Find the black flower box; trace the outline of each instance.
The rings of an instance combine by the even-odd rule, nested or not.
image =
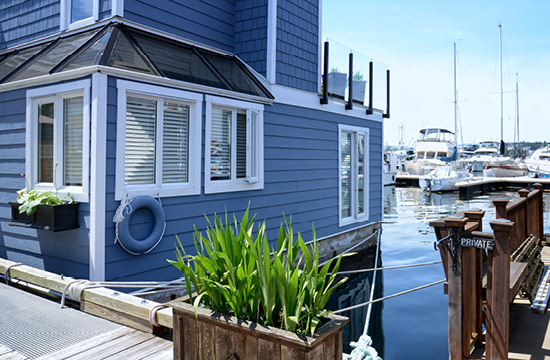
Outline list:
[[[28,215],[25,213],[19,214],[19,203],[15,202],[10,202],[12,217],[12,221],[10,225],[46,230],[55,232],[68,230],[78,228],[78,209],[79,203],[76,202],[68,204],[52,205],[38,205],[35,213]]]

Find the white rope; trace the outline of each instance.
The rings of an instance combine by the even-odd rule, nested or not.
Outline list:
[[[445,282],[447,280],[443,280],[437,281],[432,283],[415,288],[398,293],[381,298],[359,304],[345,308],[334,311],[332,312],[335,314],[341,313],[347,311],[364,306],[368,305],[372,303],[376,303],[382,301],[395,297],[403,295],[419,290],[429,287],[437,285]]]
[[[376,350],[372,346],[372,340],[368,334],[368,331],[375,289],[377,272],[374,271],[371,287],[370,298],[365,323],[363,334],[362,334],[357,342],[350,342],[350,345],[353,349],[348,359],[353,360],[381,360]],[[376,253],[374,266],[377,267],[379,258],[380,248],[380,231],[378,231]]]
[[[342,275],[349,274],[355,274],[359,273],[370,272],[380,270],[385,270],[398,269],[423,266],[438,264],[440,264],[443,262],[439,261],[433,261],[435,262],[430,262],[413,264],[403,265],[384,267],[378,268],[374,268],[362,269],[346,271],[340,271],[336,274]],[[329,276],[330,274],[326,275]]]
[[[128,194],[126,193],[117,209],[113,218],[113,222],[115,222],[115,238],[114,245],[118,241],[123,248],[127,251],[119,240],[118,229],[118,225],[125,219],[124,214],[125,209],[126,211],[126,215],[130,215],[132,211],[131,202],[132,200]],[[138,255],[133,253],[131,254]]]
[[[125,288],[136,288],[141,287],[145,288],[162,287],[165,289],[177,289],[186,288],[185,284],[175,284],[172,282],[156,282],[152,281],[146,282],[111,282],[107,281],[103,282],[93,282],[83,279],[76,279],[68,282],[63,289],[61,301],[61,307],[65,308],[65,300],[67,296],[76,301],[81,301],[82,292],[86,289],[108,286],[110,287]]]

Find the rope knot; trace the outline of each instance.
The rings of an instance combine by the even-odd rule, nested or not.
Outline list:
[[[372,340],[369,335],[363,334],[357,342],[350,342],[350,346],[354,348],[350,355],[350,360],[382,360],[378,355],[377,351],[372,347]]]

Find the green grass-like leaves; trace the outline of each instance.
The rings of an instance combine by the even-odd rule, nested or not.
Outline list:
[[[327,262],[319,267],[319,249],[313,230],[313,242],[307,245],[299,233],[295,236],[292,227],[292,220],[281,223],[276,248],[271,248],[267,239],[265,221],[254,231],[255,216],[250,219],[248,208],[239,224],[235,216],[231,223],[226,213],[224,221],[215,214],[213,225],[207,217],[208,225],[205,237],[195,228],[194,239],[197,255],[187,255],[179,238],[176,247],[176,260],[167,260],[173,265],[182,271],[190,298],[195,310],[200,306],[225,314],[302,334],[313,334],[320,321],[320,316],[330,296],[346,278],[334,283],[342,256]]]

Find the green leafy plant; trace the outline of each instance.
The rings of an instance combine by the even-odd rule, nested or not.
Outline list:
[[[338,67],[332,67],[330,71],[332,73],[338,73],[339,71]]]
[[[356,72],[354,72],[353,75],[352,79],[355,81],[362,81],[363,79],[364,78],[362,73],[358,71]]]
[[[327,262],[320,267],[319,260],[319,248],[314,236],[312,244],[306,244],[300,234],[295,237],[292,227],[292,221],[281,223],[276,249],[270,249],[266,234],[265,220],[254,232],[255,216],[250,219],[248,208],[240,223],[233,216],[233,224],[225,214],[225,223],[215,215],[214,225],[207,219],[209,225],[204,236],[195,229],[194,235],[196,255],[187,255],[179,237],[176,247],[176,260],[167,260],[173,265],[182,271],[190,298],[195,310],[200,306],[225,314],[302,334],[313,334],[320,322],[324,307],[332,294],[338,286],[348,279],[344,278],[336,283],[336,278],[342,256]]]
[[[26,184],[26,188],[17,191],[18,195],[17,201],[20,205],[19,206],[19,214],[25,213],[28,215],[32,215],[36,210],[38,205],[57,205],[67,203],[74,203],[74,197],[69,193],[64,197],[59,197],[56,190],[55,194],[51,192],[53,191],[40,192],[35,189],[29,190],[27,180],[23,174],[21,174],[25,179]]]

